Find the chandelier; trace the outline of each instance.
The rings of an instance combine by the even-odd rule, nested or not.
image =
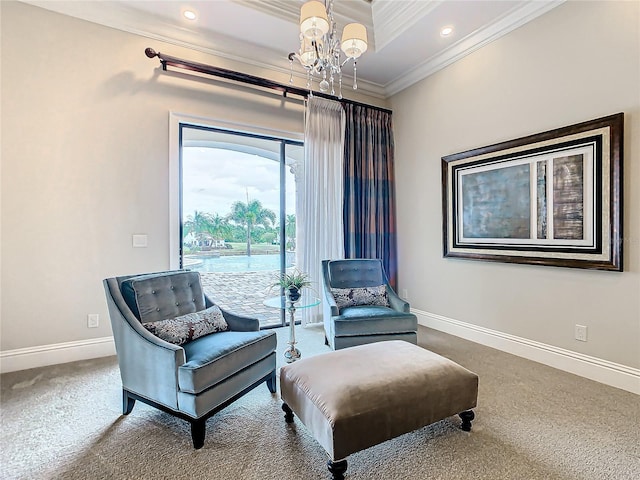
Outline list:
[[[357,60],[367,49],[367,33],[364,25],[357,23],[350,23],[344,27],[341,40],[339,40],[333,10],[333,0],[329,0],[324,3],[316,0],[306,2],[302,5],[300,15],[300,46],[299,50],[288,55],[291,70],[290,83],[293,84],[293,62],[295,58],[304,67],[307,73],[307,88],[311,91],[315,76],[321,79],[318,86],[321,92],[329,92],[336,96],[335,83],[338,83],[338,98],[342,98],[342,69],[349,60],[353,60],[353,89],[357,90]],[[341,52],[345,55],[345,59],[341,60]]]

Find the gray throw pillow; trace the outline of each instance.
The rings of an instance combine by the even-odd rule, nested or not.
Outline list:
[[[205,335],[221,331],[227,330],[228,326],[218,306],[214,306],[198,312],[186,314],[181,316],[169,319],[152,322],[143,323],[144,327],[156,336],[168,342],[181,345]]]
[[[353,306],[370,305],[389,306],[389,300],[385,285],[379,285],[379,286],[348,288],[332,288],[331,290],[338,308],[343,308]]]

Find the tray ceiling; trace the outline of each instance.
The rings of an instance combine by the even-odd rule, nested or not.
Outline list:
[[[367,27],[370,47],[358,62],[359,87],[366,93],[383,99],[394,94],[561,4],[565,0],[333,0],[338,30],[351,21],[361,22]],[[281,73],[289,71],[288,53],[297,48],[299,10],[302,0],[230,0],[142,1],[138,0],[100,1],[23,0],[32,5],[166,42],[191,48]],[[195,21],[186,20],[181,13],[186,9],[194,10],[198,16]],[[454,33],[446,38],[440,35],[441,27],[453,25]]]

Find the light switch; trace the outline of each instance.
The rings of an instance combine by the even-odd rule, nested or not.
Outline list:
[[[133,247],[138,248],[144,248],[148,246],[148,239],[146,234],[134,234],[132,237]]]

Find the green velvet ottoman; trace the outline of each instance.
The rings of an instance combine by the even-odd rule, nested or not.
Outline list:
[[[405,341],[395,340],[356,346],[303,359],[280,368],[280,386],[286,422],[292,423],[294,412],[329,455],[328,466],[334,480],[343,480],[347,467],[346,457],[351,454],[459,413],[462,430],[470,431],[474,414],[471,410],[477,404],[478,376],[448,359]]]

